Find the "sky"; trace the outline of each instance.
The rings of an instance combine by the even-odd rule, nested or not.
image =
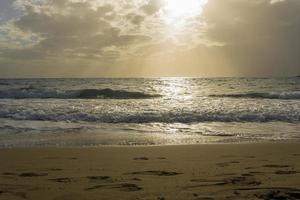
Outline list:
[[[165,77],[169,76],[182,77],[214,77],[237,76],[249,77],[284,76],[293,76],[300,75],[300,0],[113,0],[0,0],[0,78],[21,78],[70,77]]]

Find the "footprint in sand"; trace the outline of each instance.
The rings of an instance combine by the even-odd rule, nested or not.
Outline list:
[[[50,169],[45,169],[45,171],[63,171],[63,169],[59,168],[48,168]]]
[[[59,159],[65,159],[76,160],[79,158],[75,157],[69,157],[65,158],[61,157],[46,157],[43,159],[48,159],[52,160]]]
[[[19,174],[19,177],[35,177],[46,176],[49,174],[47,173],[39,173],[29,172],[25,172],[27,173],[23,173]]]
[[[256,180],[255,179],[255,178],[251,176],[236,176],[238,177],[233,177],[226,179],[223,180],[227,183],[226,184],[238,185],[253,186],[261,185],[261,182]]]
[[[262,192],[258,192],[260,193],[253,195],[256,197],[260,199],[264,199],[267,200],[272,199],[289,200],[293,200],[300,199],[300,192],[299,190],[281,189],[272,189]]]
[[[248,172],[253,175],[254,174],[258,175],[265,174],[266,174],[266,172],[254,171],[250,171],[252,172]]]
[[[6,172],[1,175],[8,176],[12,176],[17,175],[19,174],[8,172]]]
[[[226,167],[231,165],[232,164],[237,164],[241,162],[238,161],[228,161],[230,162],[217,163],[216,165],[220,167]]]
[[[183,174],[181,173],[166,171],[159,171],[151,170],[149,171],[134,172],[130,173],[125,173],[125,175],[147,175],[162,176],[173,176]]]
[[[161,160],[166,160],[168,158],[164,157],[157,157],[154,159]]]
[[[248,158],[253,159],[257,157],[255,156],[248,156],[245,158]]]
[[[214,180],[198,179],[193,179],[189,181],[193,183],[199,183],[196,185],[188,186],[185,188],[195,188],[199,187],[214,186],[219,186],[227,184],[222,180]]]
[[[245,169],[248,170],[257,168],[255,167],[246,167]]]
[[[280,175],[288,175],[300,173],[296,171],[287,171],[279,170],[275,172],[275,174]]]
[[[108,180],[112,178],[108,176],[88,176],[87,178],[90,180],[98,180],[102,181],[103,180]]]
[[[40,173],[28,172],[17,174],[18,173],[4,172],[6,173],[2,173],[2,175],[7,176],[12,176],[27,177],[35,177],[46,176],[49,174],[47,173]]]
[[[194,192],[193,197],[197,198],[193,200],[214,200],[214,198],[207,196],[200,196],[202,195],[199,196],[196,192],[195,194]]]
[[[132,178],[128,180],[132,181],[142,181],[142,179],[138,178]]]
[[[86,177],[90,182],[95,183],[111,183],[115,181],[109,176],[89,176],[87,177]]]
[[[69,183],[74,181],[74,179],[72,178],[67,177],[63,177],[61,178],[49,179],[47,180],[52,181],[60,183]]]
[[[97,189],[116,189],[120,191],[127,192],[134,192],[144,189],[139,186],[135,184],[129,183],[119,183],[121,184],[116,184],[102,185],[98,185],[91,187],[85,189],[85,191],[89,191]]]
[[[137,158],[133,158],[133,160],[137,160],[146,161],[150,159],[146,157],[145,157],[135,157]]]
[[[195,179],[189,180],[194,183],[200,183],[197,185],[188,186],[187,188],[195,188],[200,187],[217,186],[230,185],[249,186],[254,186],[261,185],[261,182],[256,180],[253,176],[247,174],[247,176],[244,175],[240,176],[231,177],[222,179],[214,179],[210,180],[204,179]]]
[[[146,157],[135,157],[137,158],[133,158],[133,160],[137,160],[146,161],[150,160],[150,158]],[[157,157],[152,159],[160,160],[164,160],[167,158],[163,157]]]
[[[23,192],[17,192],[6,190],[8,191],[0,191],[0,196],[5,195],[5,194],[8,195],[14,196],[18,198],[26,199],[27,198],[27,194]],[[9,199],[8,197],[7,199]]]
[[[281,165],[272,164],[268,165],[264,165],[263,167],[268,168],[287,168],[291,166],[287,165]]]

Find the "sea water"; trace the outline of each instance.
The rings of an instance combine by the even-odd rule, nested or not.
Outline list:
[[[0,79],[0,147],[65,146],[133,145],[158,145],[214,143],[269,142],[300,142],[300,78],[168,78],[138,79],[110,79],[106,78],[90,79]]]

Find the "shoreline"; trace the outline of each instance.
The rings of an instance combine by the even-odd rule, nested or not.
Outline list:
[[[25,149],[23,150],[30,149],[62,149],[60,150],[67,149],[86,149],[117,148],[145,148],[170,147],[174,147],[195,146],[204,146],[233,145],[267,145],[290,144],[294,145],[296,144],[300,144],[300,138],[298,142],[298,140],[289,141],[291,140],[283,141],[265,141],[257,142],[259,141],[251,142],[247,141],[243,142],[227,142],[205,143],[201,143],[181,144],[168,144],[148,145],[101,145],[81,146],[57,146],[53,145],[47,146],[48,145],[42,146],[25,146],[17,147],[19,146],[13,147],[0,147],[0,151],[9,149],[14,150],[18,150]]]
[[[145,147],[109,147],[77,148],[40,148],[0,149],[0,199],[21,199],[69,200],[124,199],[155,200],[170,199],[197,200],[232,199],[299,199],[300,195],[300,143],[257,143],[255,144],[230,144],[188,145],[157,146]]]

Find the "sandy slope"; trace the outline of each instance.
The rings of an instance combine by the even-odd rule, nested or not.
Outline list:
[[[300,199],[300,144],[220,144],[214,145],[171,146],[163,147],[114,147],[61,149],[57,148],[27,149],[0,149],[0,199],[28,199],[79,200],[89,199],[93,200],[104,199],[167,199],[192,199],[196,200],[223,199]]]

